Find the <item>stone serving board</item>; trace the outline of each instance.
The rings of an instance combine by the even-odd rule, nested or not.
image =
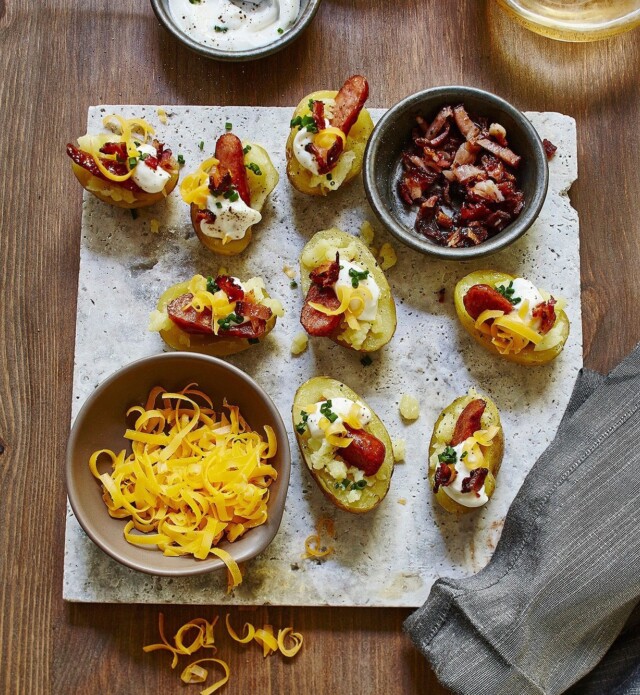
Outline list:
[[[253,377],[271,395],[287,424],[294,392],[300,384],[314,375],[328,375],[345,382],[370,403],[386,425],[392,438],[406,439],[406,461],[396,466],[388,496],[377,510],[360,518],[335,509],[320,493],[301,459],[292,433],[292,474],[284,518],[278,535],[262,555],[247,563],[244,583],[227,595],[225,572],[184,578],[151,577],[119,565],[91,542],[67,508],[63,595],[68,601],[134,603],[328,605],[417,607],[424,602],[434,581],[440,576],[459,577],[478,571],[488,562],[498,540],[507,509],[533,463],[554,436],[582,361],[578,216],[566,195],[577,174],[575,120],[557,113],[527,113],[539,133],[559,146],[551,162],[548,197],[538,221],[518,242],[490,258],[470,263],[439,262],[403,246],[381,229],[367,203],[360,179],[323,200],[296,193],[286,179],[284,149],[292,108],[164,106],[169,121],[162,125],[155,106],[102,106],[89,109],[88,131],[99,132],[104,114],[144,117],[156,127],[159,138],[186,158],[185,174],[210,153],[228,121],[237,135],[265,145],[280,173],[280,182],[267,203],[250,247],[241,256],[227,259],[212,255],[198,242],[177,189],[164,203],[140,212],[135,220],[129,211],[105,205],[89,194],[84,194],[73,395],[73,417],[96,386],[119,367],[141,357],[167,350],[158,334],[147,332],[148,317],[163,289],[196,273],[215,274],[222,264],[236,277],[264,276],[271,295],[281,299],[287,313],[262,345],[227,359]],[[291,338],[302,330],[298,320],[303,298],[282,270],[287,264],[297,269],[300,250],[315,232],[335,225],[356,235],[365,219],[376,229],[375,247],[391,241],[399,260],[387,274],[398,308],[398,327],[394,338],[365,368],[356,354],[323,339],[313,339],[305,353],[295,358],[290,353]],[[529,278],[536,284],[567,300],[572,332],[562,355],[553,364],[533,370],[505,362],[482,350],[456,323],[452,291],[460,276],[486,266]],[[459,520],[435,505],[426,477],[427,451],[432,426],[441,409],[472,386],[491,397],[501,410],[506,439],[505,455],[495,495],[487,506]],[[335,553],[323,560],[303,559],[304,543],[320,517],[335,519]],[[419,398],[421,416],[413,423],[403,422],[397,405],[403,392]],[[151,232],[151,220],[159,222],[159,232]],[[444,303],[439,303],[439,289],[445,288]],[[375,121],[384,110],[370,110]]]

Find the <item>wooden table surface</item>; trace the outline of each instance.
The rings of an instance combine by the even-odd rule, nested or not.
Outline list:
[[[295,45],[259,63],[217,64],[187,51],[162,29],[145,0],[112,3],[95,0],[0,0],[0,99],[3,127],[0,133],[0,226],[2,311],[0,318],[0,435],[3,451],[0,460],[0,532],[4,549],[0,563],[0,648],[0,693],[63,695],[198,692],[198,686],[182,687],[166,653],[143,654],[141,646],[157,639],[158,606],[67,605],[62,599],[65,510],[64,459],[70,419],[82,193],[70,170],[63,145],[84,131],[87,106],[100,103],[291,105],[315,88],[336,88],[350,73],[363,72],[371,83],[370,106],[387,107],[413,91],[435,85],[466,84],[493,90],[524,110],[558,110],[578,119],[579,178],[570,195],[580,215],[585,364],[606,371],[631,349],[640,335],[640,304],[637,286],[640,233],[638,226],[640,89],[637,74],[640,57],[640,34],[634,32],[605,42],[582,45],[556,43],[527,32],[483,0],[325,0],[312,26]],[[294,626],[305,634],[304,651],[290,663],[221,640],[220,655],[229,661],[233,676],[224,693],[441,694],[445,692],[401,629],[406,610],[257,608],[231,611],[235,619]],[[190,618],[216,614],[216,607],[164,607],[170,632]]]

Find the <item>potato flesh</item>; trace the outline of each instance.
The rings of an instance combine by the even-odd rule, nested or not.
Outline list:
[[[557,311],[557,320],[561,326],[561,339],[557,345],[550,349],[537,352],[533,351],[533,345],[529,345],[519,353],[501,354],[493,344],[490,339],[475,328],[475,322],[467,312],[464,306],[464,296],[473,285],[480,284],[487,284],[493,287],[499,283],[507,283],[515,277],[505,273],[490,270],[474,271],[463,278],[457,283],[454,294],[456,312],[462,325],[471,336],[486,349],[506,360],[527,366],[537,366],[547,364],[558,356],[563,349],[569,334],[570,327],[568,318],[564,310]],[[544,291],[540,290],[542,294],[548,296]]]
[[[314,479],[324,494],[339,508],[354,513],[365,513],[376,507],[387,494],[394,466],[392,443],[385,427],[376,414],[372,411],[372,420],[364,429],[374,435],[384,443],[386,451],[384,461],[376,476],[365,477],[368,480],[375,479],[374,486],[364,488],[360,499],[350,503],[347,498],[348,491],[335,488],[336,480],[325,470],[315,470],[310,462],[310,450],[304,437],[296,433],[296,437],[304,460]],[[301,412],[306,406],[327,399],[343,397],[362,404],[367,405],[357,394],[344,384],[328,377],[314,377],[299,387],[294,398],[292,417],[294,428],[301,421]]]
[[[354,251],[353,262],[367,269],[380,289],[377,315],[366,338],[358,350],[362,352],[373,352],[387,344],[392,338],[396,328],[396,308],[387,279],[369,250],[359,238],[346,233],[336,228],[333,228],[316,233],[303,248],[300,263],[300,273],[301,285],[305,298],[311,283],[308,274],[324,260],[335,260],[335,251],[342,252]],[[351,349],[356,349],[344,340],[336,339],[335,342]]]
[[[481,399],[486,402],[486,407],[481,419],[481,429],[487,429],[494,425],[500,428],[490,447],[481,447],[484,457],[484,466],[490,470],[485,480],[485,492],[490,499],[495,489],[496,480],[502,461],[504,449],[504,437],[498,409],[490,398],[473,393],[470,393],[455,400],[441,412],[434,426],[429,446],[429,456],[428,469],[430,485],[433,489],[436,467],[431,464],[431,457],[437,453],[451,442],[457,420],[464,409],[472,400]],[[435,496],[440,505],[446,510],[453,513],[469,513],[479,508],[465,507],[449,497],[441,486]]]
[[[359,174],[362,168],[364,153],[368,139],[373,129],[373,123],[367,110],[363,108],[348,135],[345,150],[354,152],[355,158],[347,175],[342,185],[345,185]],[[311,195],[326,195],[334,189],[327,190],[319,186],[311,186],[312,174],[300,164],[293,154],[293,141],[299,129],[295,126],[290,132],[286,145],[287,175],[293,186],[301,192]],[[339,92],[324,90],[311,93],[302,99],[295,110],[292,119],[301,116],[310,115],[309,100],[315,100],[334,99]]]
[[[267,151],[261,146],[254,143],[243,142],[243,146],[252,148],[246,152],[244,159],[246,165],[255,164],[261,172],[260,176],[250,169],[246,168],[251,200],[251,207],[259,212],[261,211],[269,194],[274,190],[279,180],[279,175],[273,164]],[[225,244],[219,239],[208,236],[202,232],[201,223],[196,220],[198,209],[197,205],[191,204],[191,216],[192,224],[201,243],[214,253],[219,255],[230,256],[237,255],[246,249],[252,238],[252,227],[248,228],[244,236],[240,239],[232,240]]]

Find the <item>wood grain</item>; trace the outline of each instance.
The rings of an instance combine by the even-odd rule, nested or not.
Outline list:
[[[637,32],[597,44],[562,45],[529,33],[503,16],[492,3],[476,0],[437,2],[418,0],[325,0],[306,36],[283,52],[258,63],[216,64],[189,52],[163,31],[146,2],[131,0],[109,3],[92,0],[0,0],[0,98],[4,126],[0,134],[0,260],[3,310],[0,314],[0,488],[4,493],[0,513],[3,554],[0,564],[0,642],[3,654],[0,692],[32,695],[179,691],[178,674],[169,670],[167,653],[142,654],[141,646],[156,640],[158,607],[67,605],[61,599],[65,511],[63,461],[69,426],[82,193],[70,174],[63,145],[84,131],[87,106],[98,103],[262,104],[289,105],[314,88],[338,86],[349,73],[364,72],[372,85],[371,106],[389,106],[412,91],[439,84],[463,83],[493,90],[523,109],[559,110],[578,120],[580,177],[571,194],[581,218],[583,308],[586,364],[601,371],[610,368],[633,347],[639,337],[640,313],[636,268],[640,242],[637,207],[640,196],[637,155],[640,90],[637,78],[640,50]],[[234,621],[267,619],[277,626],[292,624],[305,633],[305,650],[292,664],[221,641],[220,654],[229,658],[234,678],[223,692],[236,693],[438,694],[445,692],[400,629],[406,610],[261,609],[232,612]],[[166,607],[169,627],[217,609]]]

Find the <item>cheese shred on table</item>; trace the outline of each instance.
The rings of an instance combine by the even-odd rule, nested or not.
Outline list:
[[[129,519],[123,533],[128,542],[141,546],[155,546],[168,556],[192,555],[201,560],[213,555],[223,560],[229,572],[229,589],[243,581],[240,569],[228,551],[216,546],[224,539],[232,543],[248,530],[267,522],[269,486],[277,476],[277,471],[268,461],[275,456],[277,449],[276,437],[271,427],[265,426],[266,440],[250,428],[237,407],[224,402],[226,412],[216,413],[208,396],[194,388],[193,384],[176,393],[168,393],[161,386],[152,389],[145,405],[130,408],[126,416],[137,415],[134,427],[126,430],[124,437],[132,443],[132,454],[102,450],[94,452],[89,461],[90,471],[103,485],[103,499],[112,518]],[[98,465],[105,457],[111,461],[111,472],[100,473]],[[206,404],[200,407],[195,398]]]

